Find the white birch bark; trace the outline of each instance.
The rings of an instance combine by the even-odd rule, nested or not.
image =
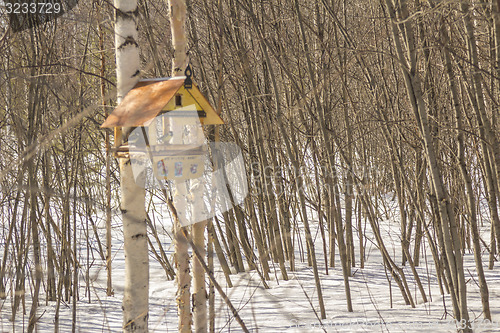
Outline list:
[[[195,332],[199,333],[203,333],[207,332],[207,294],[205,284],[205,272],[199,260],[195,257],[193,260],[193,311]],[[206,214],[204,211],[203,194],[204,186],[202,182],[198,180],[194,180],[190,190],[193,197],[192,210],[193,217],[195,221],[202,220]],[[206,222],[204,219],[203,221],[196,223],[192,226],[193,243],[197,248],[202,257],[205,257],[205,234]]]
[[[190,297],[191,276],[190,275],[188,248],[189,247],[188,242],[183,233],[183,228],[179,219],[185,217],[187,192],[186,183],[183,181],[174,181],[175,189],[173,201],[178,218],[174,220],[174,237],[175,245],[174,254],[176,269],[176,280],[178,287],[176,300],[178,309],[178,328],[179,332],[186,333],[191,332],[191,326],[192,322],[191,318]]]
[[[186,5],[185,0],[169,0],[170,5],[172,41],[172,44],[174,48],[174,57],[172,61],[172,76],[182,76],[187,65],[187,44],[185,31],[186,9]]]
[[[121,187],[122,194],[121,206],[123,221],[125,264],[125,284],[123,300],[123,332],[148,332],[148,304],[149,282],[149,269],[145,203],[145,190],[136,183],[129,158],[121,158],[120,163]],[[137,0],[115,0],[115,35],[117,86],[117,102],[119,103],[131,88],[136,84],[139,77],[139,53],[137,41],[138,36],[137,27]],[[121,141],[121,138],[115,138],[115,140]]]
[[[138,36],[137,23],[138,15],[137,0],[114,0],[114,4],[116,8],[115,13],[115,37],[117,76],[117,99],[118,104],[128,92],[137,82],[139,78],[139,68],[140,64],[138,44],[137,42]]]
[[[177,218],[174,222],[175,256],[175,262],[177,270],[176,275],[176,279],[178,286],[177,296],[178,316],[178,328],[179,332],[191,332],[192,319],[190,304],[190,295],[191,277],[189,271],[189,266],[188,243],[183,233],[183,227]],[[172,38],[172,42],[174,50],[174,57],[172,61],[172,76],[182,76],[187,65],[185,23],[186,13],[186,5],[184,0],[169,0]],[[175,190],[174,195],[174,205],[179,218],[185,216],[187,191],[186,184],[184,181],[174,181]],[[174,135],[173,140],[175,144],[182,144],[182,136]]]
[[[125,258],[125,284],[123,300],[123,317],[124,332],[148,332],[148,309],[149,275],[148,249],[146,229],[146,215],[144,206],[145,190],[139,186],[135,181],[130,161],[127,157],[120,159],[121,187],[122,194],[121,203],[121,207],[123,219],[124,246]]]
[[[192,231],[193,243],[202,257],[205,257],[205,239],[206,219],[207,214],[205,204],[203,200],[204,184],[202,180],[198,179],[192,179],[190,189],[190,194],[192,198],[191,207],[191,215],[194,223],[192,227]],[[193,262],[193,315],[195,332],[200,333],[207,333],[207,296],[205,284],[205,274],[204,269],[198,258],[194,257]],[[192,129],[190,140],[192,144],[204,144],[205,138],[200,122],[195,122],[197,123]]]

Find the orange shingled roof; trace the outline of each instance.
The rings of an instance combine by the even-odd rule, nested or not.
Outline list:
[[[102,128],[125,127],[135,127],[142,126],[148,121],[156,117],[184,83],[184,76],[177,78],[166,78],[163,80],[146,80],[140,81],[130,90],[122,101],[113,112],[112,112],[101,126]]]

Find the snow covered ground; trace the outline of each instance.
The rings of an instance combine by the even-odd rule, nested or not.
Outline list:
[[[353,276],[350,281],[354,312],[349,313],[347,309],[340,262],[336,261],[336,268],[329,268],[329,275],[325,274],[321,238],[317,232],[315,244],[326,310],[327,319],[319,321],[319,309],[312,269],[299,260],[301,256],[296,252],[297,268],[295,272],[289,272],[289,281],[277,280],[281,276],[278,266],[268,289],[264,289],[256,271],[251,271],[231,276],[234,288],[224,288],[248,328],[254,332],[456,332],[456,326],[451,316],[452,310],[449,298],[440,296],[430,251],[423,246],[426,256],[422,256],[418,271],[430,302],[423,303],[409,267],[404,267],[405,274],[413,291],[412,295],[417,301],[416,309],[406,305],[395,282],[390,287],[379,252],[374,243],[367,242],[365,269],[353,268]],[[90,300],[83,296],[83,286],[80,290],[81,298],[77,305],[77,332],[121,332],[122,318],[121,301],[123,290],[124,264],[119,217],[117,217],[114,233],[113,283],[115,296],[106,296],[106,272],[102,262],[96,261],[90,273],[92,283]],[[168,281],[161,266],[151,256],[150,263],[150,303],[149,326],[151,332],[177,332],[177,313],[175,300],[176,288],[174,281]],[[485,269],[490,295],[490,305],[494,323],[482,322],[480,298],[472,253],[466,253],[465,260],[469,311],[471,318],[476,320],[477,328],[474,332],[500,332],[500,269],[497,265],[492,271]],[[0,303],[0,332],[21,332],[27,329],[30,304],[27,298],[26,315],[19,311],[15,324],[10,321],[10,298]],[[380,221],[386,245],[396,262],[400,263],[399,227],[396,216],[391,216],[389,220]],[[216,293],[216,331],[221,332],[241,332],[242,330],[221,298]],[[55,303],[46,304],[42,294],[37,332],[54,332]],[[72,304],[62,303],[60,311],[59,332],[70,332],[72,324]],[[174,248],[169,242],[169,238],[166,234],[164,248],[170,254]],[[218,282],[225,286],[223,274],[217,270]],[[367,224],[367,236],[371,235],[370,228]],[[487,252],[482,257],[487,261]],[[168,224],[165,229],[170,230]]]

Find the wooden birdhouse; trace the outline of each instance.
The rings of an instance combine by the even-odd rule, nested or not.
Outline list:
[[[202,126],[222,124],[224,123],[217,113],[189,77],[175,77],[171,78],[149,79],[140,80],[129,92],[118,106],[109,116],[101,127],[106,128],[126,127],[131,129],[125,132],[122,144],[116,148],[116,156],[135,158],[142,154],[152,162],[154,171],[157,178],[172,179],[180,180],[199,177],[203,174],[204,158],[206,154]]]

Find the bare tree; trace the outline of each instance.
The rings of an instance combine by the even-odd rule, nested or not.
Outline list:
[[[123,223],[125,262],[125,286],[123,300],[123,328],[125,332],[148,332],[149,270],[149,265],[145,203],[145,189],[139,185],[135,180],[130,158],[120,158],[121,204]],[[136,0],[115,0],[115,35],[117,86],[117,102],[119,103],[130,89],[137,83],[140,74],[139,65],[138,33],[137,29],[138,9]],[[120,144],[123,139],[115,137],[115,143]],[[118,135],[128,130],[125,129],[116,133]]]

